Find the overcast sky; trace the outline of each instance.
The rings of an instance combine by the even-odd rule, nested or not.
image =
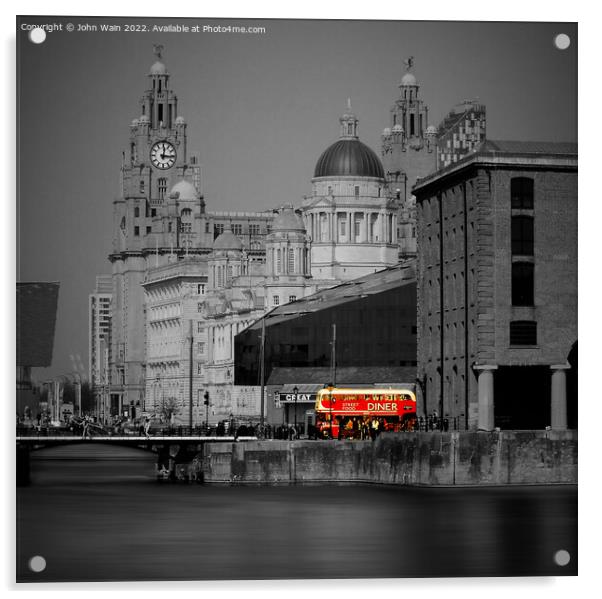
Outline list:
[[[39,377],[72,371],[69,355],[79,353],[87,367],[87,300],[98,274],[109,274],[112,227],[112,201],[118,193],[121,153],[127,146],[130,120],[139,116],[138,100],[146,88],[149,68],[154,61],[152,43],[164,44],[163,59],[171,76],[169,83],[178,96],[180,113],[188,122],[188,151],[200,151],[207,210],[261,210],[287,203],[299,204],[303,195],[310,193],[313,168],[321,152],[338,138],[340,116],[349,96],[359,121],[359,137],[377,152],[404,69],[403,59],[412,54],[421,97],[429,106],[429,123],[436,126],[450,108],[463,99],[478,99],[487,106],[487,135],[493,139],[577,141],[577,30],[568,24],[410,22],[390,21],[305,21],[190,19],[145,19],[43,18],[23,18],[26,23],[117,23],[209,25],[256,25],[266,27],[266,34],[202,33],[50,33],[42,45],[31,44],[25,31],[17,34],[18,54],[19,224],[17,281],[60,281],[60,289],[53,366],[37,373]],[[572,45],[560,52],[553,44],[556,33],[569,33]]]

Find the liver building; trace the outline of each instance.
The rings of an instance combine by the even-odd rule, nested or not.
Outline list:
[[[98,414],[104,419],[117,415],[136,418],[144,413],[160,414],[182,424],[213,423],[232,414],[252,418],[259,414],[259,387],[241,388],[234,386],[234,336],[274,306],[296,301],[319,290],[397,264],[400,253],[400,211],[408,196],[397,191],[401,179],[431,163],[431,130],[427,126],[425,109],[417,97],[417,84],[411,75],[402,80],[401,96],[392,112],[394,125],[384,138],[383,154],[386,170],[377,154],[359,140],[358,121],[349,104],[339,120],[340,136],[318,157],[312,180],[312,190],[297,210],[291,204],[260,212],[208,212],[203,194],[199,156],[188,148],[187,129],[161,55],[162,46],[155,46],[156,62],[151,66],[136,118],[130,124],[128,149],[123,154],[121,173],[121,195],[113,201],[113,246],[111,254],[113,291],[108,359],[108,384],[99,400]]]

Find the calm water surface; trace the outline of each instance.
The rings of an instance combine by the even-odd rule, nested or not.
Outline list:
[[[128,448],[88,446],[48,449],[32,454],[32,486],[17,489],[17,576],[19,581],[205,580],[287,578],[354,578],[577,575],[577,486],[445,489],[363,486],[217,487],[155,482],[153,455]],[[42,573],[34,573],[27,567],[31,556],[43,555],[48,565]],[[572,555],[569,564],[561,568],[554,561],[554,554],[563,548]]]

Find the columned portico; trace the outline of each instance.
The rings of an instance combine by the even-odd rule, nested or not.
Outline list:
[[[550,365],[552,371],[551,390],[551,427],[555,430],[567,430],[567,396],[566,371],[571,368],[569,364]]]
[[[478,430],[491,431],[494,429],[494,371],[499,367],[496,365],[478,365],[473,368],[478,374]]]

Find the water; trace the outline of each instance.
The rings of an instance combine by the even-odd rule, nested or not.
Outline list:
[[[359,486],[219,487],[155,482],[153,455],[128,448],[90,446],[53,448],[32,454],[32,486],[17,489],[17,576],[19,581],[44,581],[205,580],[287,578],[354,578],[577,575],[577,490],[575,486],[442,489],[363,485]],[[42,555],[48,564],[43,572],[35,573],[27,567],[31,556]],[[554,553],[564,548],[572,558],[564,568],[554,563]]]

